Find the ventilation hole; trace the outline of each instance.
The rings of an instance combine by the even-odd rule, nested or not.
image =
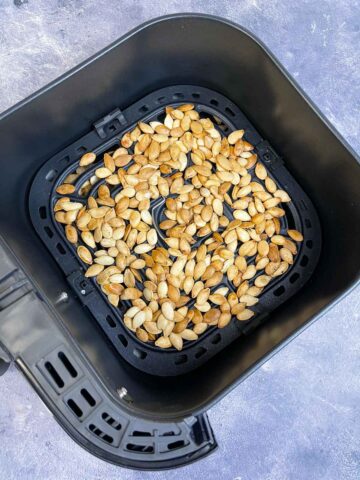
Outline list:
[[[301,258],[300,264],[303,268],[304,267],[308,264],[309,260],[309,258],[305,255],[303,255],[302,260]]]
[[[183,354],[185,355],[181,355],[176,358],[174,362],[175,365],[178,365],[186,363],[188,359],[187,355]]]
[[[109,131],[111,132],[115,132],[116,130],[116,126],[114,125],[110,125],[108,128]]]
[[[106,318],[106,320],[108,324],[111,328],[115,328],[116,326],[116,324],[113,318],[109,315],[107,315]]]
[[[218,101],[215,99],[211,99],[210,102],[210,104],[214,106],[218,106]]]
[[[142,113],[146,113],[149,109],[150,108],[146,105],[143,105],[143,106],[139,108],[139,112]]]
[[[92,395],[84,388],[80,390],[80,392],[83,397],[91,407],[94,407],[96,404],[96,402]]]
[[[145,359],[147,357],[147,353],[143,351],[138,349],[134,349],[133,352],[134,356],[140,359]]]
[[[199,358],[207,352],[206,348],[200,347],[195,354],[195,358]]]
[[[305,224],[306,228],[311,228],[312,226],[311,221],[309,219],[305,219]]]
[[[59,243],[56,246],[56,247],[60,254],[65,255],[66,253],[66,251],[64,247]]]
[[[312,240],[308,240],[307,242],[306,240],[306,246],[310,249],[312,249],[313,245],[313,241]]]
[[[308,210],[308,209],[307,205],[303,199],[301,199],[299,203],[299,204],[303,211],[304,209],[304,211]]]
[[[113,428],[118,431],[121,430],[122,427],[120,423],[116,421],[113,417],[105,412],[102,415],[102,419],[109,425]]]
[[[174,94],[173,95],[173,99],[180,99],[184,98],[184,95],[181,93],[176,93]]]
[[[198,99],[200,98],[200,94],[198,93],[193,93],[192,96],[193,98]]]
[[[141,445],[129,443],[129,444],[126,445],[126,447],[129,451],[133,451],[143,453],[154,453],[154,447],[150,445]]]
[[[60,388],[64,387],[64,382],[60,376],[51,363],[47,361],[44,365],[46,370],[47,370],[50,375],[58,387]]]
[[[83,146],[81,146],[77,148],[76,151],[77,153],[82,154],[86,152],[87,152],[87,148]]]
[[[173,431],[168,431],[170,432],[166,432],[161,435],[162,436],[175,436],[175,432]]]
[[[216,344],[218,344],[221,340],[221,336],[218,332],[211,341],[211,343],[215,345]]]
[[[82,418],[83,413],[80,407],[76,404],[74,400],[70,399],[67,402],[68,405],[75,415],[80,418],[81,416]]]
[[[285,287],[282,285],[279,287],[275,290],[274,290],[273,294],[278,297],[285,293]]]
[[[132,434],[132,436],[143,437],[150,437],[152,436],[151,432],[143,431],[133,431]]]
[[[175,442],[173,442],[168,444],[168,449],[171,450],[177,449],[185,446],[185,441],[183,440],[179,440]]]
[[[226,107],[225,110],[226,113],[233,117],[235,117],[235,113],[228,107]]]
[[[39,209],[39,214],[41,219],[46,219],[47,217],[46,207],[45,206],[41,206]]]
[[[89,426],[89,430],[104,441],[110,444],[112,444],[114,440],[111,436],[105,433],[99,428],[94,425],[95,424],[90,424]]]
[[[60,359],[64,366],[67,370],[71,376],[72,378],[76,378],[78,374],[76,370],[68,358],[63,352],[59,352],[58,354],[58,358]]]
[[[125,347],[127,347],[128,343],[128,341],[124,335],[120,334],[119,333],[118,337],[120,341],[123,345]]]
[[[57,174],[57,171],[53,169],[49,171],[45,177],[45,178],[47,181],[52,182],[55,178]]]
[[[70,162],[70,158],[68,155],[60,159],[60,163],[68,164]]]
[[[292,283],[292,284],[296,282],[299,278],[300,277],[299,273],[295,272],[289,279],[290,283]]]
[[[157,101],[160,103],[161,103],[167,98],[164,96],[160,96],[162,97],[159,97]]]
[[[50,227],[46,226],[44,228],[45,233],[47,234],[49,238],[52,238],[54,234],[52,230],[51,231]]]

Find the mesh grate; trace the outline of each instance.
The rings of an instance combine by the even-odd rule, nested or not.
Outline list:
[[[158,90],[121,112],[117,110],[95,125],[95,129],[45,163],[36,175],[30,191],[30,213],[35,229],[53,255],[81,300],[88,308],[118,351],[129,363],[146,372],[157,375],[175,375],[187,372],[203,364],[239,336],[248,334],[269,316],[274,309],[297,292],[310,277],[316,265],[320,251],[320,228],[316,213],[309,199],[285,167],[281,160],[268,143],[264,141],[237,106],[221,95],[204,88],[188,86],[177,86]],[[129,304],[125,302],[118,308],[112,307],[94,280],[83,277],[86,267],[77,257],[75,248],[66,241],[63,227],[54,221],[53,208],[59,197],[55,190],[69,175],[77,193],[69,196],[73,200],[85,204],[89,195],[94,195],[104,180],[94,182],[94,170],[99,167],[95,164],[86,170],[79,169],[78,161],[85,151],[93,151],[99,156],[118,147],[119,138],[139,121],[163,120],[163,110],[166,105],[175,105],[192,101],[202,117],[211,117],[222,135],[228,135],[230,131],[241,128],[245,130],[245,139],[254,145],[258,157],[267,167],[269,174],[281,189],[287,190],[293,200],[291,204],[285,204],[286,216],[281,218],[281,233],[286,233],[287,228],[294,228],[303,232],[305,239],[294,262],[285,275],[271,282],[264,290],[257,305],[251,308],[257,313],[249,322],[240,322],[235,319],[225,328],[220,330],[212,326],[194,342],[185,342],[181,353],[174,349],[162,350],[149,344],[142,343],[123,325],[122,317]],[[150,203],[154,226],[157,230],[160,245],[167,247],[159,224],[164,218],[164,199],[160,198]],[[114,186],[110,195],[115,196],[120,187]],[[203,237],[192,247],[195,248],[208,237]],[[223,282],[232,291],[236,290],[231,283]],[[230,209],[224,213],[231,216]]]

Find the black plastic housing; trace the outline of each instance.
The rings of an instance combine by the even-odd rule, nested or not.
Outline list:
[[[53,313],[37,329],[34,323],[0,311],[0,343],[26,374],[43,397],[47,396],[47,386],[40,387],[37,378],[38,366],[43,354],[38,342],[46,342],[47,325],[53,322],[60,326],[69,349],[77,348],[93,377],[114,399],[119,385],[124,385],[132,400],[126,403],[127,411],[140,418],[161,421],[175,421],[205,411],[354,286],[359,280],[360,258],[360,169],[357,156],[315,108],[267,49],[250,33],[230,22],[207,16],[189,14],[160,18],[141,26],[48,86],[3,114],[0,119],[0,161],[2,172],[0,183],[0,231],[40,298]],[[321,255],[313,276],[294,297],[274,310],[266,321],[246,336],[240,337],[199,368],[187,374],[176,377],[157,377],[140,372],[122,359],[110,345],[103,333],[70,289],[63,273],[34,229],[29,216],[29,189],[36,173],[50,158],[91,131],[100,120],[100,132],[104,117],[116,109],[124,110],[141,98],[158,89],[173,85],[192,85],[209,88],[225,96],[236,105],[282,158],[286,167],[312,201],[318,214],[322,230]],[[77,426],[73,424],[72,436],[92,451],[92,444],[76,432]],[[123,458],[115,458],[102,446],[102,452],[96,454],[116,463],[124,464]],[[61,292],[69,294],[67,301],[58,303]],[[55,411],[55,402],[48,397],[47,406]],[[62,416],[57,415],[61,423],[70,430]],[[82,152],[82,144],[77,144],[78,153]]]

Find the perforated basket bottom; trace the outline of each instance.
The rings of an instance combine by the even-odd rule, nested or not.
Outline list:
[[[321,244],[321,235],[318,218],[312,203],[285,167],[283,162],[270,145],[259,134],[236,105],[223,96],[208,89],[191,86],[174,86],[155,91],[121,112],[117,110],[94,125],[93,130],[46,162],[36,175],[30,190],[29,202],[30,214],[35,229],[54,257],[81,301],[87,307],[121,356],[137,368],[153,375],[170,376],[185,373],[200,366],[241,335],[246,335],[263,322],[275,308],[295,294],[312,275],[319,257]],[[139,120],[146,122],[163,119],[165,106],[170,105],[174,106],[189,102],[194,103],[201,116],[213,118],[223,136],[237,129],[245,129],[245,139],[254,145],[258,157],[266,166],[270,175],[281,189],[286,190],[292,199],[291,204],[283,204],[287,214],[281,221],[281,233],[286,233],[287,228],[294,228],[304,233],[304,241],[300,246],[294,263],[285,275],[271,282],[261,294],[259,303],[252,308],[256,314],[249,322],[240,322],[233,318],[229,325],[222,329],[211,327],[194,342],[185,342],[182,352],[173,349],[162,350],[152,345],[140,342],[133,333],[126,328],[122,320],[124,312],[128,305],[125,301],[119,308],[112,307],[94,280],[85,278],[83,274],[87,267],[78,259],[75,248],[65,239],[63,227],[54,220],[53,207],[59,197],[55,191],[65,177],[76,170],[81,156],[87,151],[94,151],[98,156],[117,147],[120,139],[125,132],[132,129]],[[164,218],[164,198],[152,201],[151,208],[154,225],[158,232],[159,244],[166,247],[164,236],[159,224]],[[82,184],[90,178],[96,168],[96,163],[74,181],[77,193]],[[86,195],[76,194],[70,196],[75,200],[86,204],[88,195],[93,195],[103,182],[98,182]],[[235,290],[230,282],[224,281],[231,291]],[[118,190],[115,186],[111,194],[116,195]],[[197,248],[204,238],[192,247]],[[230,217],[230,209],[224,213]]]

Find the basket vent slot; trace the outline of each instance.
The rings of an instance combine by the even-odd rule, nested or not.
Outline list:
[[[47,226],[45,226],[44,229],[45,233],[47,234],[49,238],[51,238],[55,235],[54,234],[51,228]]]
[[[141,453],[145,453],[149,454],[154,453],[154,447],[150,445],[142,445],[138,444],[128,443],[126,446],[126,448],[130,451]]]
[[[300,264],[303,268],[304,267],[308,264],[309,260],[310,259],[306,256],[308,255],[303,255],[302,260],[301,258]]]
[[[278,297],[284,294],[285,292],[285,287],[282,285],[280,286],[273,292],[274,296]]]
[[[176,358],[174,362],[175,365],[180,365],[186,363],[188,359],[187,355],[183,354],[185,355],[181,355]]]
[[[136,430],[132,432],[132,436],[143,437],[150,437],[152,436],[151,432],[143,431],[138,431]]]
[[[46,219],[47,217],[47,213],[46,208],[45,206],[41,206],[39,209],[39,214],[41,219]]]
[[[106,318],[106,320],[108,324],[111,328],[115,328],[116,326],[116,324],[113,318],[109,315],[107,315]]]
[[[228,107],[226,107],[225,110],[225,112],[229,115],[233,117],[235,117],[235,113]]]
[[[179,440],[168,444],[167,447],[170,450],[174,450],[185,446],[186,445],[184,440]]]
[[[63,379],[62,379],[57,371],[52,364],[48,360],[44,365],[45,368],[50,375],[53,380],[59,388],[63,388],[65,384],[64,383]]]
[[[118,422],[109,414],[105,412],[103,413],[102,414],[102,418],[107,424],[113,428],[118,431],[121,430],[122,426],[119,422]]]
[[[67,402],[67,403],[69,407],[78,418],[80,418],[83,416],[83,412],[81,409],[73,399],[69,399]]]
[[[88,149],[84,146],[80,146],[76,148],[76,152],[79,154],[84,154],[87,150]]]
[[[126,347],[128,346],[128,341],[124,335],[123,334],[119,334],[118,337],[123,346]]]
[[[58,251],[61,255],[65,255],[66,253],[66,251],[62,244],[58,243],[57,242],[56,247]]]
[[[59,358],[71,376],[72,378],[76,378],[78,374],[76,370],[64,352],[59,352],[58,355]]]
[[[202,347],[199,347],[195,354],[195,358],[199,358],[204,355],[207,351],[208,350]]]
[[[109,444],[112,444],[114,440],[113,437],[112,437],[101,430],[100,428],[93,424],[90,424],[89,426],[89,430],[104,441]]]
[[[133,352],[133,353],[137,358],[141,359],[145,359],[147,357],[147,353],[142,350],[138,349],[134,349]]]
[[[145,113],[150,110],[149,109],[148,105],[144,105],[140,107],[139,110],[140,113]]]
[[[96,405],[96,401],[87,389],[83,388],[82,388],[80,392],[82,396],[87,402],[91,407],[94,407]]]
[[[211,343],[215,345],[216,344],[218,344],[221,340],[221,335],[222,334],[218,333],[212,338]]]
[[[297,272],[293,273],[289,279],[290,283],[292,284],[296,282],[300,277],[300,274]]]
[[[55,170],[54,169],[50,170],[46,175],[45,178],[48,182],[52,182],[55,178],[58,172]]]

